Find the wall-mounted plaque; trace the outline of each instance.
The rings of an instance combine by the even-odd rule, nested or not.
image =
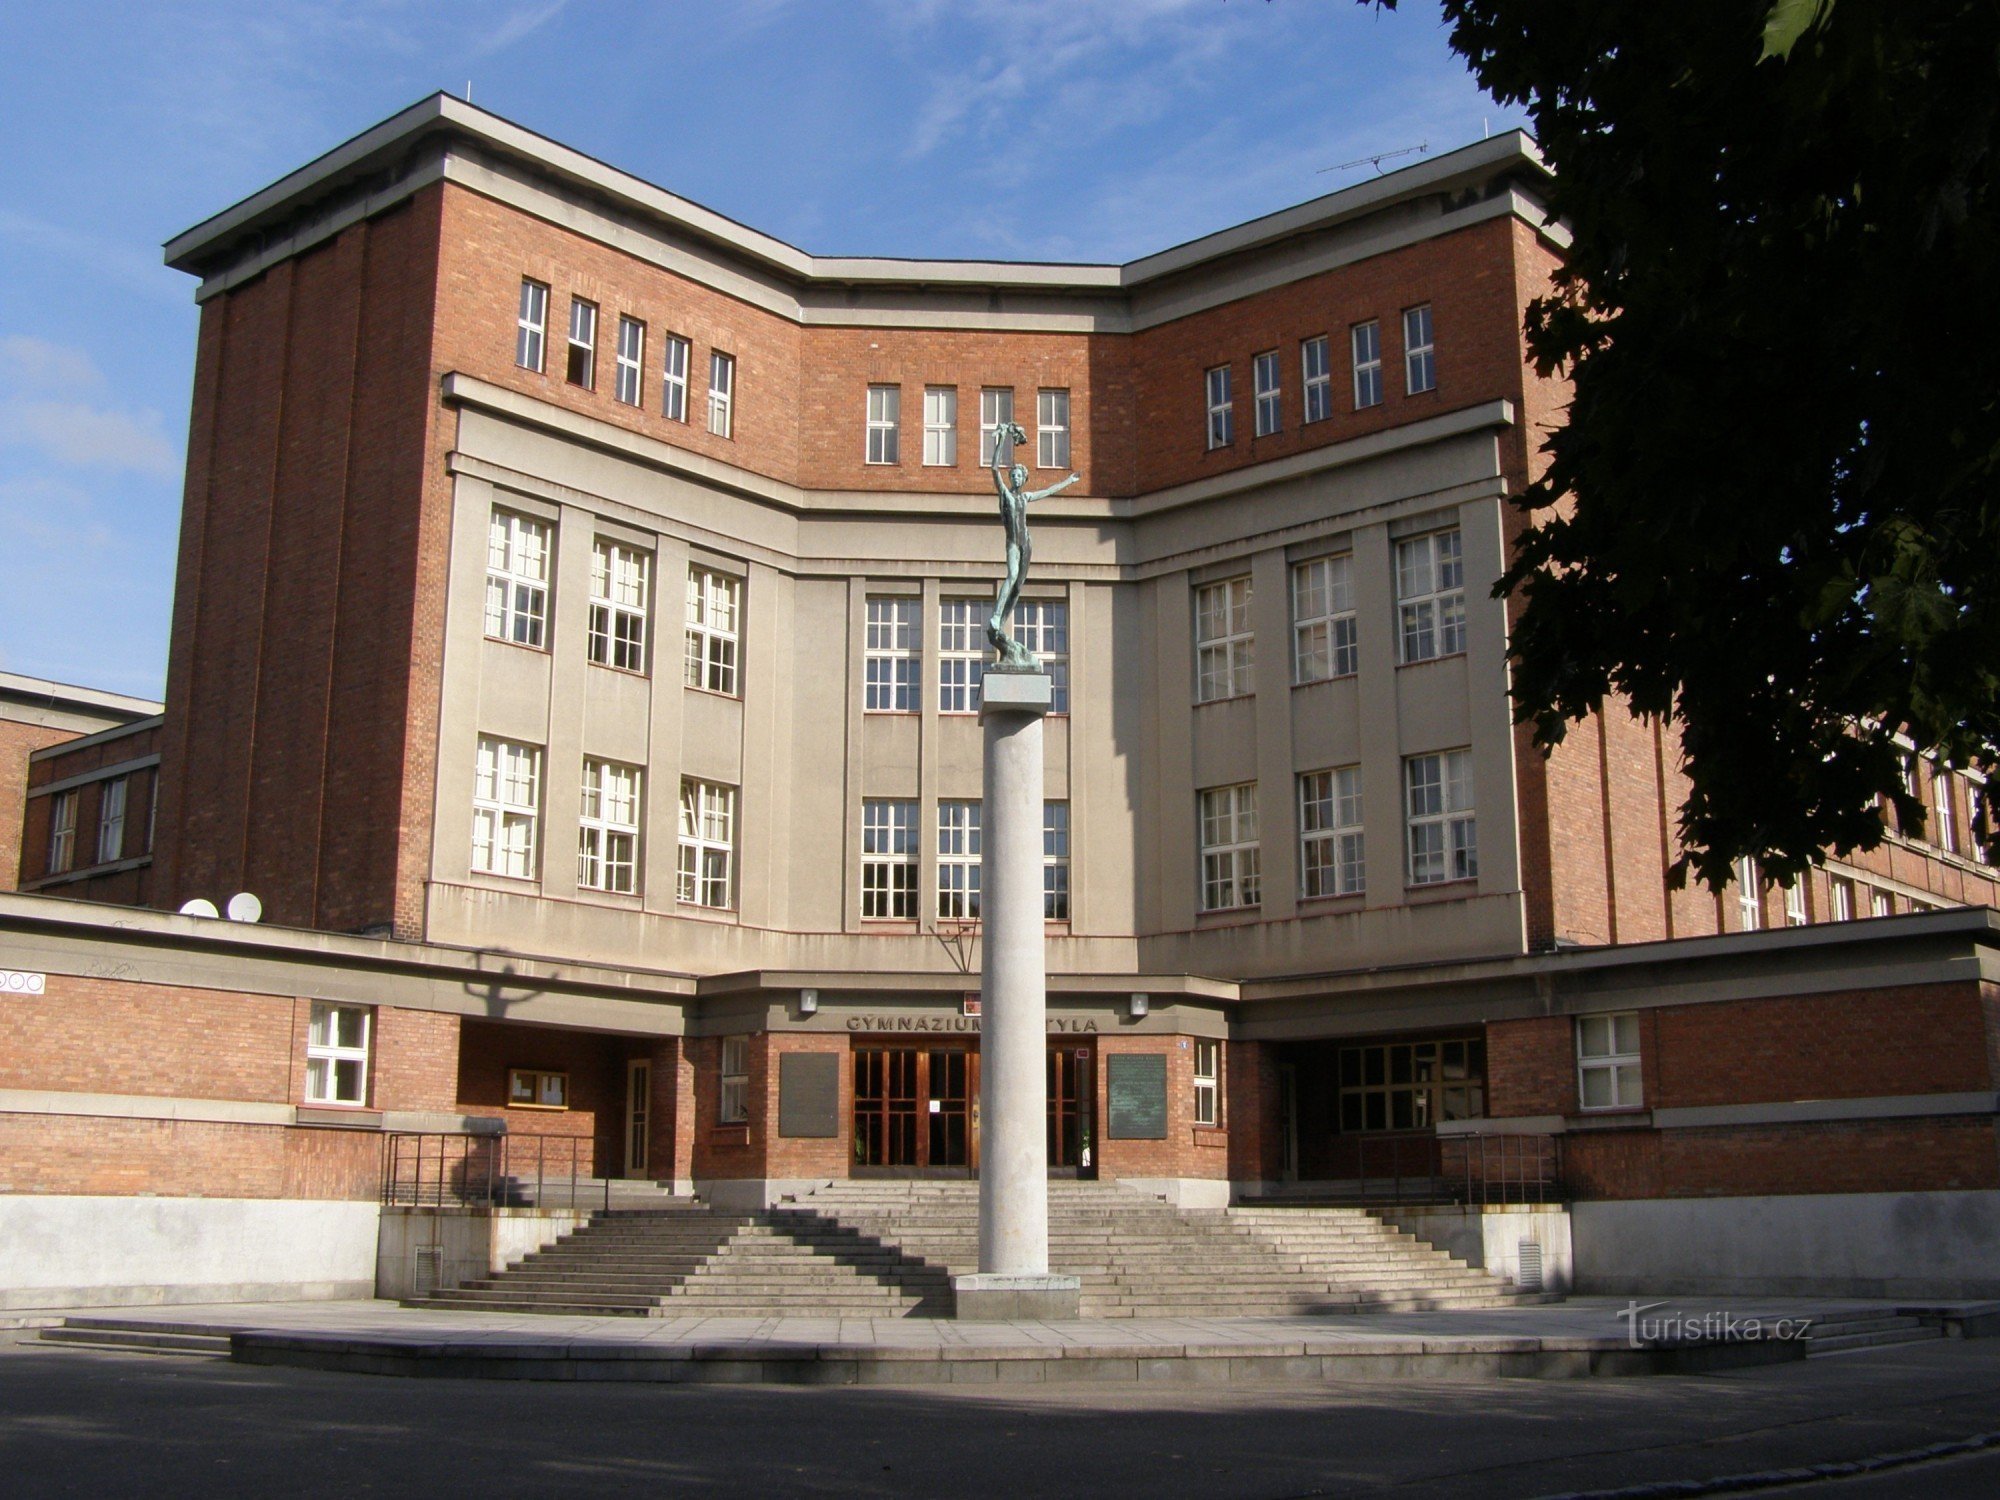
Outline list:
[[[1167,1058],[1159,1054],[1112,1055],[1107,1058],[1107,1136],[1116,1139],[1164,1139],[1167,1134]]]
[[[779,1110],[778,1133],[781,1137],[830,1138],[838,1135],[840,1056],[833,1054],[809,1053],[781,1053],[779,1060]]]

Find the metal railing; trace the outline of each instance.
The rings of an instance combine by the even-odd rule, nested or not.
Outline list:
[[[1466,1204],[1535,1204],[1559,1202],[1563,1197],[1562,1138],[1550,1134],[1483,1133],[1440,1138],[1441,1171],[1453,1195]]]
[[[385,1139],[381,1197],[382,1205],[485,1211],[507,1207],[540,1207],[584,1212],[610,1208],[610,1180],[595,1176],[594,1143],[590,1137],[536,1134],[475,1134],[459,1132],[397,1132]]]
[[[1351,1170],[1357,1198],[1364,1203],[1436,1202],[1443,1193],[1438,1139],[1429,1133],[1418,1135],[1356,1133],[1339,1139]],[[1334,1174],[1343,1177],[1347,1174],[1337,1167]]]

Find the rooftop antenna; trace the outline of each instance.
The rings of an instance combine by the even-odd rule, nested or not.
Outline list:
[[[465,94],[465,100],[469,105],[472,101],[472,82],[469,78],[466,83]]]
[[[1397,149],[1362,157],[1326,168],[1318,169],[1319,173],[1346,171],[1364,165],[1373,166],[1378,176],[1382,174],[1381,162],[1411,155],[1426,154],[1428,150],[1428,142],[1411,147]]]

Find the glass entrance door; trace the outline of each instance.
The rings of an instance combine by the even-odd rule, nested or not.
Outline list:
[[[1064,1041],[1050,1044],[1047,1054],[1048,1140],[1049,1169],[1052,1175],[1095,1177],[1094,1104],[1095,1048]]]
[[[647,1059],[633,1059],[628,1062],[624,1172],[627,1178],[644,1178],[649,1177],[650,1107],[651,1072],[650,1063]]]
[[[854,1082],[853,1152],[855,1170],[965,1176],[977,1165],[977,1053],[964,1048],[869,1048],[857,1048],[853,1054]]]

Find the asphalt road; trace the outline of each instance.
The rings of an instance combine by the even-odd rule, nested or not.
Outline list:
[[[0,1494],[15,1500],[55,1496],[413,1496],[425,1500],[625,1494],[1034,1497],[1277,1497],[1388,1492],[1421,1496],[1524,1497],[1730,1475],[1898,1452],[2000,1430],[2000,1340],[1932,1343],[1716,1376],[1566,1381],[1497,1380],[1197,1388],[1109,1385],[1018,1392],[629,1386],[390,1379],[133,1355],[42,1349],[22,1338],[0,1343]],[[1927,1500],[2000,1496],[2000,1448],[1861,1478],[1767,1491],[1847,1500],[1916,1494]]]

